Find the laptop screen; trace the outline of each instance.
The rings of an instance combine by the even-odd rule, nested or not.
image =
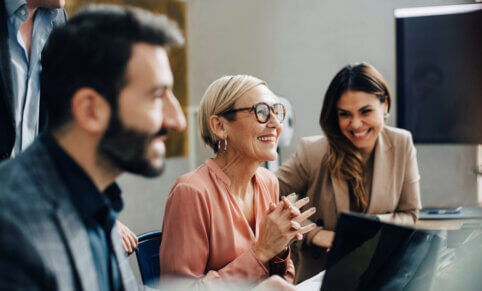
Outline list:
[[[380,222],[376,218],[353,213],[342,213],[337,224],[335,237],[332,248],[328,254],[326,265],[326,273],[320,290],[416,290],[430,290],[441,242],[441,238],[436,231],[420,230],[409,227],[396,225]]]

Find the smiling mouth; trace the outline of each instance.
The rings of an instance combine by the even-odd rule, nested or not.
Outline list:
[[[366,136],[370,133],[372,129],[371,128],[369,129],[361,132],[357,132],[351,131],[351,134],[356,138],[362,138]]]
[[[271,143],[275,143],[276,141],[276,137],[274,136],[260,136],[262,137],[258,137],[257,139],[263,142]]]

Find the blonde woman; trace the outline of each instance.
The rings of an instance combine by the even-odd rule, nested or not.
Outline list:
[[[211,84],[203,96],[198,113],[198,122],[203,142],[214,150],[215,155],[194,171],[179,177],[171,191],[166,206],[163,228],[163,239],[160,250],[161,276],[184,276],[199,279],[197,283],[206,284],[220,280],[240,280],[254,283],[273,275],[279,275],[292,283],[294,276],[294,268],[290,256],[289,244],[297,239],[301,239],[303,234],[313,229],[316,225],[301,226],[305,219],[315,212],[312,208],[301,214],[298,209],[308,203],[308,198],[291,205],[287,197],[279,204],[279,188],[277,178],[264,168],[260,168],[260,164],[277,156],[276,148],[285,115],[284,107],[263,81],[251,76],[239,75],[222,77]]]
[[[303,280],[320,271],[322,266],[323,252],[330,248],[338,215],[342,211],[353,211],[377,216],[380,220],[404,224],[414,224],[421,206],[419,190],[419,174],[415,150],[410,133],[405,130],[389,127],[384,124],[391,106],[391,96],[387,85],[381,74],[372,66],[365,63],[344,67],[332,80],[325,95],[319,123],[325,135],[302,138],[295,153],[276,172],[279,182],[281,196],[295,192],[312,200],[308,206],[316,206],[317,212],[313,219],[319,226],[307,235],[303,243],[298,245],[301,251],[297,267],[298,273],[297,280]]]

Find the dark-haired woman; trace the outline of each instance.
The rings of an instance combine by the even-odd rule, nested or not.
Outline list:
[[[334,231],[338,215],[342,211],[353,211],[370,215],[375,215],[382,221],[404,224],[414,224],[418,217],[418,212],[421,207],[419,185],[420,179],[415,151],[410,132],[385,125],[391,105],[391,96],[386,82],[380,73],[372,66],[364,62],[353,66],[349,65],[340,70],[330,84],[326,92],[320,117],[320,125],[325,135],[306,137],[299,142],[296,153],[280,167],[276,174],[279,180],[280,195],[286,195],[294,192],[310,198],[310,203],[307,207],[316,206],[317,212],[313,218],[318,227],[309,233],[298,247],[300,251],[296,268],[298,282],[319,272],[322,266],[323,250],[318,247],[330,248],[334,237]]]

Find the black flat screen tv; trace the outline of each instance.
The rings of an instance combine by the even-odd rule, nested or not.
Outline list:
[[[474,4],[395,9],[396,28],[397,102],[397,126],[411,131],[415,143],[470,144],[482,144],[482,4]]]

